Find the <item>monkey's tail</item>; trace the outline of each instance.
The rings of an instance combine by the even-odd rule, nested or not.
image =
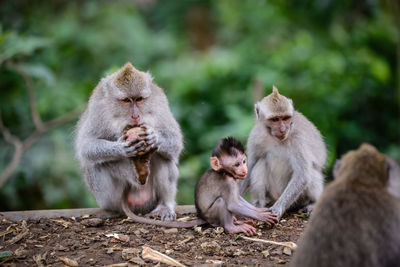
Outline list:
[[[161,221],[147,218],[139,216],[133,213],[129,207],[126,200],[127,199],[123,199],[121,203],[122,203],[122,208],[126,216],[127,216],[133,220],[134,222],[148,224],[161,226],[165,227],[180,228],[190,228],[194,226],[201,225],[206,223],[207,222],[201,219],[197,219],[192,221],[185,222],[169,221]]]

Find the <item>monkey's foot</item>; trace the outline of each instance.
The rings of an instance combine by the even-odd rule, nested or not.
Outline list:
[[[310,217],[314,206],[314,202],[313,204],[310,204],[305,207],[302,208],[297,211],[300,213],[307,213],[307,216]]]
[[[252,226],[244,223],[240,225],[225,226],[224,229],[229,233],[237,234],[235,233],[243,233],[247,236],[252,236],[256,234],[256,228],[255,228]]]
[[[172,221],[176,219],[176,214],[174,210],[167,207],[167,206],[160,204],[149,214],[152,217],[158,217],[162,219],[160,220],[167,221]]]
[[[254,227],[256,226],[256,223],[252,220],[241,221],[236,219],[238,218],[234,217],[233,218],[233,222],[235,225],[239,225],[246,224],[250,225]]]

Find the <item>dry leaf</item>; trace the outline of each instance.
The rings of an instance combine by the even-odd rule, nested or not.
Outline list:
[[[216,227],[214,230],[215,233],[218,234],[222,234],[224,232],[224,228],[222,227]]]
[[[136,248],[127,248],[122,250],[122,257],[124,260],[128,260],[132,258],[138,257],[138,256],[140,252],[140,250]]]
[[[58,259],[66,265],[72,267],[78,267],[79,265],[77,261],[69,259],[70,258],[64,257],[59,257]]]
[[[292,252],[290,248],[288,247],[284,247],[283,249],[283,253],[289,256],[293,253]]]
[[[202,233],[202,227],[201,226],[197,226],[195,227],[194,228],[195,232],[200,233]]]
[[[43,262],[42,264],[42,260],[43,260],[41,255],[39,253],[38,255],[34,255],[33,258],[33,259],[37,265],[39,267],[44,267]]]
[[[58,223],[62,225],[66,228],[67,228],[73,223],[60,219],[58,220],[51,220],[54,222]]]
[[[176,228],[170,228],[168,229],[163,229],[163,231],[165,234],[178,233],[178,229]]]
[[[206,260],[206,263],[209,264],[218,265],[222,265],[224,262],[220,260]]]
[[[114,264],[103,266],[104,267],[127,267],[130,265],[127,263],[116,263],[118,264]]]
[[[85,219],[81,221],[81,224],[85,225],[83,226],[92,227],[96,227],[100,226],[104,224],[104,221],[102,219],[98,218],[92,218],[90,219]]]
[[[108,237],[112,237],[119,240],[124,242],[128,242],[130,241],[130,237],[126,235],[114,233],[110,234],[107,234],[104,236]]]
[[[159,262],[167,264],[172,266],[183,267],[185,266],[174,259],[166,255],[159,252],[148,247],[143,247],[142,256],[143,259],[148,259]]]

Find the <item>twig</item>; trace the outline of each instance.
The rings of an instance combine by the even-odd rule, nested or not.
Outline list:
[[[25,152],[40,139],[43,134],[68,122],[78,117],[84,109],[84,107],[80,107],[57,118],[44,122],[42,120],[39,112],[37,106],[34,87],[32,78],[24,71],[20,65],[8,61],[8,66],[14,69],[24,80],[29,97],[29,101],[32,119],[34,123],[35,129],[25,140],[22,140],[16,136],[11,134],[7,127],[4,124],[0,110],[0,132],[3,136],[6,142],[14,146],[14,155],[4,170],[0,175],[0,187],[2,187],[10,177],[15,170],[21,160],[22,157]]]
[[[294,242],[280,242],[269,240],[259,239],[255,238],[251,238],[243,236],[239,236],[242,238],[246,240],[248,240],[252,241],[265,243],[275,245],[283,246],[288,247],[293,250],[294,250],[298,247],[297,246]]]

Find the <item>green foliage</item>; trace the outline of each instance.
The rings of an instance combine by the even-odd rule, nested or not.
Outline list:
[[[396,100],[396,48],[399,38],[391,13],[375,0],[366,5],[357,0],[323,1],[191,1],[138,1],[141,5],[126,1],[109,2],[87,1],[39,1],[34,3],[4,4],[0,7],[1,24],[0,37],[0,104],[4,122],[12,133],[23,138],[32,133],[33,127],[24,81],[8,63],[16,62],[33,78],[39,111],[44,120],[49,120],[85,104],[92,90],[100,78],[116,70],[129,60],[140,70],[150,70],[158,84],[165,89],[173,112],[181,125],[185,138],[185,149],[181,158],[178,203],[183,204],[193,203],[193,189],[197,180],[208,167],[208,159],[212,149],[220,138],[231,135],[245,142],[254,122],[253,109],[256,82],[260,82],[264,95],[269,94],[274,83],[286,95],[294,100],[295,107],[313,121],[324,135],[329,151],[327,175],[336,157],[364,142],[370,142],[383,151],[400,160],[399,131],[399,104]],[[24,155],[21,163],[7,184],[0,191],[0,209],[17,209],[83,207],[95,206],[95,201],[85,189],[78,166],[73,155],[74,121],[48,133]],[[0,172],[12,156],[13,148],[0,138]],[[200,20],[196,20],[196,14],[202,14]]]

